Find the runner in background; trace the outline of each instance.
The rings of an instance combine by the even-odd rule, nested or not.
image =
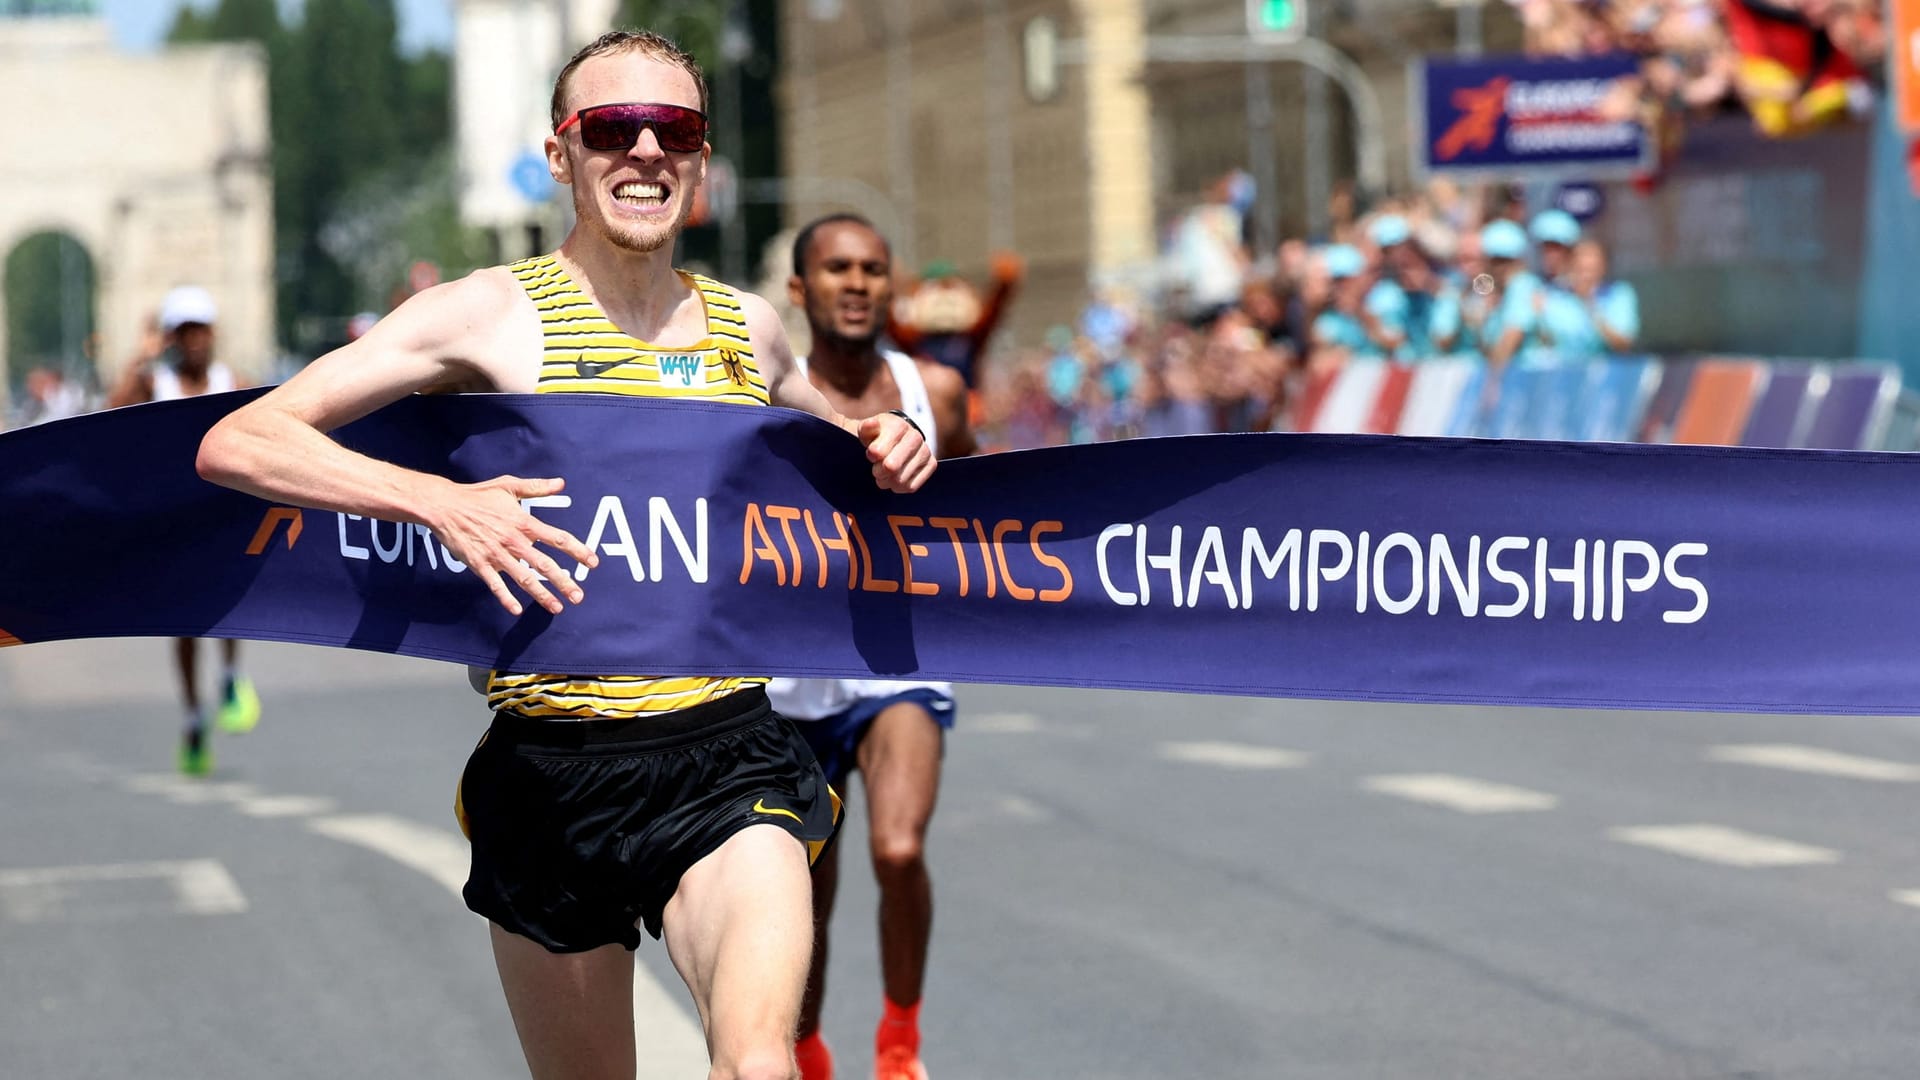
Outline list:
[[[920,1058],[918,1016],[931,931],[932,887],[924,856],[925,837],[937,795],[945,732],[953,725],[955,711],[951,684],[873,680],[774,679],[768,688],[777,711],[796,720],[834,788],[848,794],[846,774],[860,771],[868,803],[869,855],[879,889],[879,933],[884,999],[876,1035],[875,1076],[880,1080],[926,1080]],[[891,303],[891,251],[885,239],[863,218],[845,214],[821,218],[796,235],[789,296],[807,315],[813,343],[811,355],[796,361],[833,408],[852,418],[898,412],[912,419],[942,459],[974,452],[966,385],[956,369],[879,347]],[[838,882],[838,846],[833,846],[813,866],[815,943],[795,1054],[804,1080],[831,1080],[834,1060],[820,1032],[829,928]]]
[[[198,286],[182,285],[165,294],[157,319],[164,347],[157,356],[131,364],[108,399],[110,407],[220,393],[237,389],[242,385],[228,366],[214,359],[217,306],[210,292]],[[176,640],[176,659],[186,715],[177,764],[186,775],[205,775],[213,769],[213,755],[207,735],[208,715],[200,694],[198,672],[198,639],[184,638]],[[220,696],[213,715],[222,731],[242,735],[257,726],[261,707],[254,685],[240,672],[238,640],[224,638],[220,644],[223,660]]]

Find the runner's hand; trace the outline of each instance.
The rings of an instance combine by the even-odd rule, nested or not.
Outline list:
[[[583,591],[570,573],[535,544],[560,550],[590,568],[598,566],[598,556],[571,534],[539,520],[521,506],[520,499],[557,494],[565,485],[560,478],[528,479],[507,475],[479,483],[454,485],[452,497],[436,510],[430,525],[438,539],[475,573],[509,613],[519,616],[523,609],[506,584],[510,580],[549,613],[558,614],[565,608],[547,587],[548,582],[575,605],[583,599]]]
[[[918,428],[900,416],[889,413],[866,418],[859,423],[857,433],[873,466],[874,477],[881,488],[898,493],[907,493],[919,489],[932,474],[936,464],[933,453]]]

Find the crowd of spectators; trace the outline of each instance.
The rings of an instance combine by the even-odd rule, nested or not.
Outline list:
[[[1844,118],[1862,116],[1873,102],[1888,44],[1880,0],[1510,0],[1523,24],[1527,52],[1544,58],[1626,53],[1639,57],[1640,78],[1623,82],[1608,106],[1617,116],[1638,116],[1671,145],[1680,138],[1682,122],[1687,114],[1742,107],[1762,131],[1775,136],[1799,135]]]
[[[986,443],[1001,449],[1140,436],[1295,429],[1305,388],[1358,358],[1414,363],[1443,356],[1474,356],[1493,366],[1541,364],[1634,352],[1641,327],[1633,286],[1609,277],[1606,250],[1565,210],[1528,208],[1520,190],[1503,186],[1466,191],[1442,179],[1415,195],[1389,199],[1360,213],[1346,194],[1336,199],[1330,232],[1319,244],[1289,237],[1270,252],[1254,252],[1242,242],[1246,184],[1236,172],[1218,183],[1170,228],[1157,289],[1098,289],[1074,326],[1054,326],[1041,346],[1018,349],[994,363],[983,393]]]

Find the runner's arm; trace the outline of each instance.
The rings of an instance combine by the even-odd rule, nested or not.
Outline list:
[[[935,470],[935,458],[922,433],[908,420],[890,413],[859,420],[850,419],[834,409],[799,369],[779,317],[765,300],[753,294],[742,293],[742,306],[756,360],[769,389],[771,404],[810,413],[837,425],[860,439],[872,464],[875,481],[884,489],[901,493],[917,490]]]
[[[513,322],[523,295],[505,271],[489,270],[418,293],[360,338],[316,360],[292,379],[219,421],[202,442],[196,467],[205,479],[273,501],[426,526],[484,581],[510,613],[521,611],[502,579],[511,579],[550,612],[563,609],[542,584],[542,577],[577,604],[582,590],[536,543],[559,549],[592,567],[598,560],[576,538],[531,516],[518,499],[560,492],[564,481],[503,476],[475,484],[460,484],[440,476],[408,470],[346,449],[326,433],[416,392],[476,385],[497,386],[516,345]]]
[[[150,365],[158,360],[144,359],[131,362],[109,395],[107,404],[109,408],[114,408],[151,401],[153,394],[152,374]]]

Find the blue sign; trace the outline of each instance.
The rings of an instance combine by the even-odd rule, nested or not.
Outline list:
[[[1564,211],[1584,224],[1600,216],[1606,205],[1604,190],[1598,184],[1582,181],[1563,183],[1555,189],[1550,200],[1554,207]]]
[[[544,202],[550,198],[555,187],[544,156],[531,150],[522,152],[509,169],[509,178],[517,191],[530,202]]]
[[[1638,61],[1625,54],[1583,58],[1540,60],[1514,56],[1456,60],[1429,57],[1416,84],[1424,96],[1414,157],[1426,171],[1475,174],[1495,178],[1574,174],[1583,178],[1631,174],[1651,163],[1652,146],[1647,132],[1634,117],[1616,115],[1606,106],[1623,78],[1637,75]]]

